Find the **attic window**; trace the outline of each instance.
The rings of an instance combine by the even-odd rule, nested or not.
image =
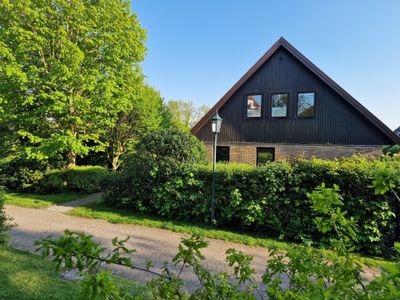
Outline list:
[[[287,110],[288,104],[289,94],[285,93],[279,94],[272,94],[272,107],[271,116],[274,117],[287,117]]]
[[[249,118],[257,118],[261,117],[262,97],[262,95],[248,95],[246,104],[247,106],[247,112],[246,116]]]
[[[314,92],[310,92],[308,93],[299,93],[298,96],[298,101],[297,116],[303,118],[310,118],[314,117],[315,113],[315,94]]]

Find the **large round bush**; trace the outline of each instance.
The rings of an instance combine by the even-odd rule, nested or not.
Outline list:
[[[182,168],[197,163],[206,163],[206,151],[203,143],[190,133],[176,128],[151,131],[137,144],[135,153],[127,156],[121,171],[110,175],[103,180],[102,185],[102,189],[106,202],[118,206],[133,206],[147,212],[147,207],[149,207],[149,202],[154,201],[154,189],[168,181],[173,174],[179,173]]]
[[[200,163],[206,161],[206,151],[203,143],[189,132],[184,131],[177,128],[173,128],[169,129],[166,129],[151,131],[139,142],[136,148],[136,154],[147,159],[153,159],[158,160],[162,159],[171,160],[181,163]]]

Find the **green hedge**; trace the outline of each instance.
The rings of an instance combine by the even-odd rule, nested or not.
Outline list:
[[[69,170],[61,169],[49,169],[49,164],[44,161],[38,161],[30,159],[26,159],[15,157],[0,159],[0,186],[4,186],[8,190],[12,191],[46,193],[63,192],[67,191],[76,192],[91,193],[100,191],[100,183],[103,178],[109,174],[109,170],[101,166],[76,166]]]
[[[101,189],[101,181],[110,173],[108,169],[100,166],[76,166],[71,169],[65,170],[51,170],[45,173],[41,179],[37,183],[33,185],[33,189],[37,192],[42,193],[51,193],[69,191],[83,193],[90,193],[99,192]]]
[[[16,191],[33,191],[33,185],[37,183],[42,178],[48,167],[47,163],[43,161],[38,161],[36,160],[10,156],[6,158],[0,159],[0,185],[4,186],[6,189]]]
[[[274,162],[258,168],[242,165],[218,165],[216,183],[216,213],[218,226],[253,232],[285,240],[300,242],[309,242],[321,246],[329,245],[331,236],[318,233],[313,222],[314,214],[306,194],[324,181],[328,187],[337,184],[341,187],[345,203],[345,210],[357,220],[360,230],[356,251],[372,254],[389,254],[394,241],[399,239],[399,205],[391,195],[376,195],[371,187],[373,174],[377,168],[393,167],[400,171],[400,159],[395,157],[376,160],[355,157],[338,161],[318,160],[296,160],[289,162]],[[122,172],[106,177],[102,185],[106,201],[113,206],[130,208],[136,211],[154,214],[173,219],[197,222],[209,222],[209,214],[212,173],[210,166],[171,163],[167,161],[137,160],[126,167]]]

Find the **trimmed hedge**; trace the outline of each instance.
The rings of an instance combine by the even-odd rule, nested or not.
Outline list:
[[[101,181],[111,172],[107,169],[100,166],[76,166],[71,169],[63,170],[51,170],[45,173],[43,176],[33,187],[36,192],[43,193],[51,193],[68,191],[82,193],[90,193],[99,192],[101,189]]]
[[[5,159],[0,159],[0,186],[4,186],[7,190],[23,192],[49,193],[64,192],[69,191],[74,192],[91,193],[100,191],[100,183],[110,172],[107,168],[100,166],[76,166],[71,169],[48,169],[48,165],[44,162],[10,157]]]
[[[357,244],[357,251],[375,255],[390,254],[394,241],[398,240],[400,207],[391,194],[376,195],[371,187],[373,174],[378,168],[400,170],[400,158],[396,157],[374,160],[358,157],[334,161],[314,159],[310,160],[299,159],[288,162],[274,162],[261,167],[251,167],[246,165],[222,164],[217,166],[216,191],[216,204],[217,226],[226,227],[253,232],[290,241],[313,243],[319,246],[330,246],[330,234],[320,234],[313,223],[314,213],[306,195],[323,182],[328,186],[335,184],[340,185],[345,202],[345,210],[357,220],[360,231]],[[167,160],[142,160],[138,159],[131,162],[122,172],[105,177],[102,186],[106,202],[112,205],[179,220],[195,222],[209,222],[209,214],[212,171],[210,166],[172,163]]]

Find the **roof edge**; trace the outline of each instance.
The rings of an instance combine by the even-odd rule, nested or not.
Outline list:
[[[211,117],[213,113],[223,106],[239,89],[277,50],[282,46],[319,78],[343,98],[352,106],[372,123],[394,143],[400,143],[400,137],[373,114],[359,102],[354,98],[307,58],[286,40],[281,36],[277,41],[232,87],[200,120],[191,130],[193,134],[197,133]]]

